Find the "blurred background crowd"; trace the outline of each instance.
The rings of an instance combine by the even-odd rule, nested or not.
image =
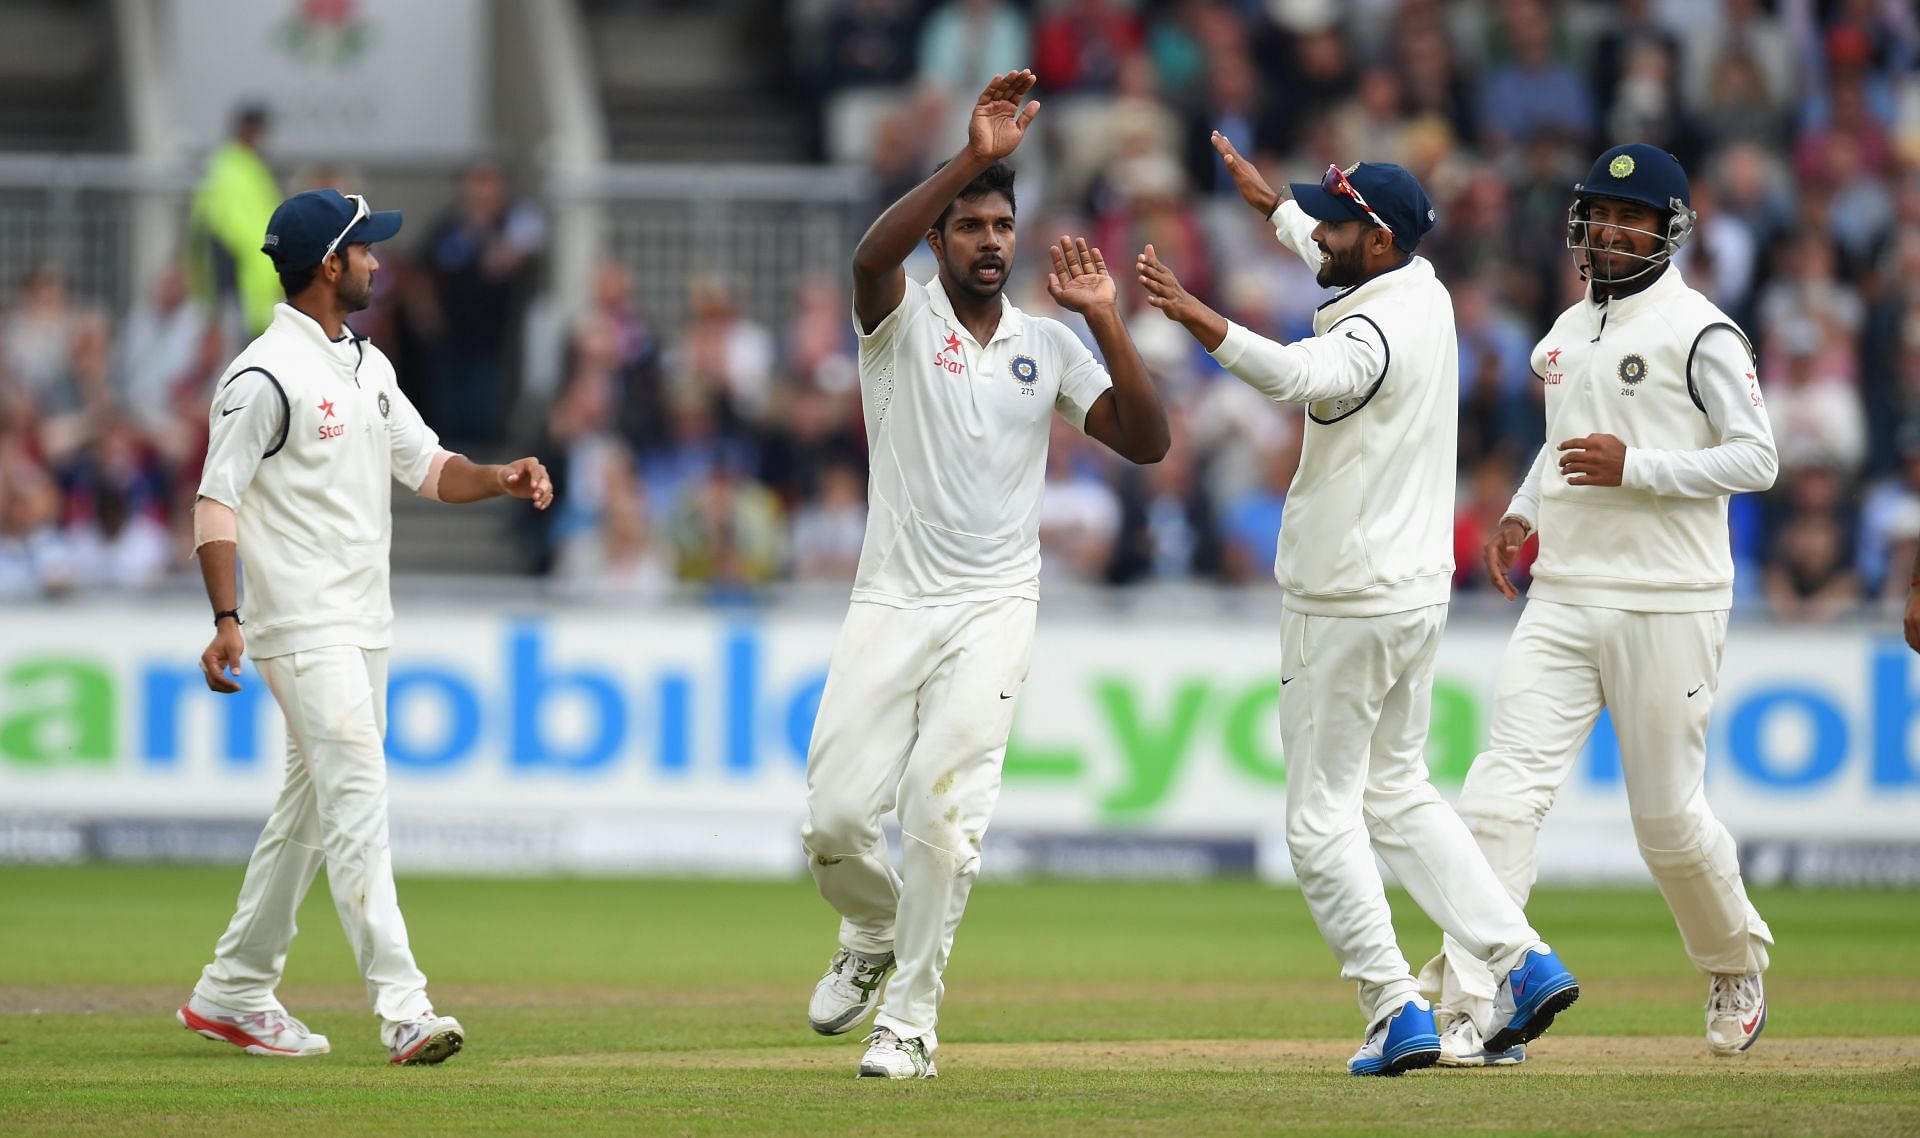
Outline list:
[[[1776,489],[1731,504],[1742,611],[1816,621],[1903,599],[1920,531],[1920,18],[1901,0],[1625,0],[1621,3],[1401,0],[786,0],[770,13],[786,56],[776,81],[808,108],[814,159],[866,171],[872,216],[961,145],[967,108],[991,73],[1031,65],[1044,110],[1016,159],[1021,240],[1009,292],[1022,309],[1059,316],[1045,296],[1045,244],[1060,233],[1085,234],[1119,265],[1150,241],[1193,291],[1245,325],[1280,339],[1305,337],[1324,290],[1239,198],[1206,141],[1218,129],[1278,181],[1316,179],[1329,162],[1392,161],[1414,170],[1436,203],[1440,223],[1421,247],[1454,295],[1462,360],[1456,588],[1486,593],[1479,550],[1543,438],[1531,345],[1582,289],[1563,240],[1570,190],[1604,146],[1633,139],[1667,146],[1688,168],[1700,224],[1679,265],[1753,339],[1783,467]],[[757,320],[737,299],[749,281],[690,272],[683,318],[665,321],[638,300],[648,261],[608,256],[568,312],[546,310],[552,205],[496,164],[467,168],[452,199],[381,248],[375,305],[354,322],[392,357],[406,389],[447,444],[484,457],[538,453],[554,473],[561,500],[513,536],[525,569],[591,596],[747,595],[779,581],[849,583],[863,536],[866,461],[843,257],[796,275],[780,323]],[[120,312],[77,301],[58,262],[6,283],[0,314],[0,597],[152,587],[191,574],[185,521],[205,443],[209,384],[279,298],[256,247],[283,192],[351,181],[351,172],[276,164],[271,118],[243,108],[193,196],[183,256]],[[1176,445],[1165,463],[1136,469],[1057,424],[1042,526],[1046,580],[1122,586],[1167,582],[1266,587],[1301,423],[1227,377],[1125,279],[1121,301],[1172,411]]]

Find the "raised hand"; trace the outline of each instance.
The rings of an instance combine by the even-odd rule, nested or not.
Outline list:
[[[1085,240],[1064,236],[1050,248],[1053,268],[1048,277],[1048,290],[1054,301],[1063,308],[1084,315],[1101,306],[1111,307],[1116,303],[1117,289],[1099,249],[1090,247]]]
[[[1280,205],[1280,196],[1251,163],[1241,156],[1230,140],[1218,131],[1211,133],[1211,144],[1221,156],[1227,170],[1244,200],[1264,217],[1269,216]]]
[[[987,162],[997,161],[1011,154],[1022,141],[1026,129],[1040,108],[1039,101],[1028,101],[1023,108],[1021,102],[1038,81],[1031,71],[1025,69],[996,76],[981,94],[973,111],[969,126],[969,151]]]
[[[1186,291],[1172,271],[1158,259],[1154,246],[1149,243],[1137,260],[1136,268],[1140,283],[1146,291],[1149,304],[1165,313],[1169,318],[1184,324],[1198,320],[1208,309]]]

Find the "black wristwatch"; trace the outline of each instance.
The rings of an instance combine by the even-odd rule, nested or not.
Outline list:
[[[231,609],[218,611],[214,614],[213,619],[216,629],[223,618],[229,617],[233,618],[237,627],[244,624],[237,609]]]

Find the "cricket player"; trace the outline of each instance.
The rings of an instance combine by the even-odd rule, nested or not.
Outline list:
[[[214,692],[239,692],[242,655],[250,654],[285,715],[289,740],[283,788],[248,865],[234,916],[178,1019],[191,1030],[259,1055],[298,1057],[326,1054],[329,1043],[286,1012],[276,997],[301,900],[322,864],[393,1064],[438,1064],[462,1048],[465,1033],[456,1019],[435,1014],[399,909],[388,848],[387,779],[383,745],[392,614],[388,585],[391,530],[389,478],[430,499],[466,503],[509,493],[544,510],[552,498],[547,471],[532,457],[504,466],[482,466],[444,450],[400,388],[388,358],[344,321],[368,304],[378,263],[371,246],[398,233],[401,213],[371,210],[364,198],[323,188],[288,197],[271,215],[262,251],[272,259],[287,297],[268,326],[221,375],[210,409],[210,442],[194,511],[195,544],[217,630],[200,663]],[[236,563],[244,558],[245,602],[237,596]]]
[[[1167,417],[1117,311],[1115,285],[1099,250],[1067,237],[1053,248],[1049,292],[1060,306],[1083,315],[1112,375],[1064,324],[1020,311],[1003,294],[1016,246],[1014,175],[1001,161],[1018,146],[1040,105],[1022,102],[1037,80],[1025,70],[996,76],[977,100],[964,149],[878,217],[855,250],[853,313],[870,456],[869,520],[848,614],[835,646],[810,748],[804,844],[818,889],[841,916],[840,946],[810,999],[808,1021],[820,1034],[842,1034],[863,1021],[895,965],[859,1070],[860,1077],[932,1078],[943,971],[979,862],[1017,701],[1030,664],[1037,600],[1038,530],[1049,429],[1054,413],[1136,464],[1158,462],[1170,446]],[[939,263],[936,278],[924,284],[907,279],[901,264],[923,239]],[[902,834],[901,872],[895,873],[879,820],[896,809]]]
[[[1394,1075],[1435,1064],[1441,1051],[1433,1012],[1397,945],[1376,852],[1430,918],[1478,952],[1483,981],[1501,997],[1478,1010],[1481,1031],[1512,1044],[1535,1038],[1579,996],[1578,984],[1504,890],[1462,822],[1430,785],[1425,758],[1435,660],[1449,602],[1459,358],[1450,295],[1415,249],[1437,216],[1413,175],[1395,164],[1331,165],[1318,183],[1296,183],[1282,196],[1216,132],[1212,139],[1246,200],[1273,224],[1279,239],[1316,269],[1319,284],[1339,290],[1316,311],[1313,338],[1278,344],[1229,321],[1187,293],[1149,244],[1136,266],[1151,303],[1183,326],[1231,373],[1276,402],[1306,404],[1307,418],[1300,465],[1285,502],[1275,573],[1284,590],[1279,705],[1287,772],[1285,833],[1302,896],[1347,979],[1356,980],[1367,1026],[1363,1045],[1347,1065],[1351,1075]]]
[[[1705,741],[1733,593],[1727,498],[1773,485],[1778,461],[1748,338],[1669,262],[1693,229],[1688,180],[1676,158],[1651,144],[1626,144],[1605,151],[1573,192],[1566,241],[1589,289],[1535,347],[1531,365],[1544,384],[1547,439],[1484,553],[1491,580],[1510,601],[1517,595],[1507,573],[1523,541],[1537,532],[1540,543],[1530,594],[1499,673],[1488,746],[1470,770],[1457,806],[1513,899],[1524,904],[1535,879],[1538,830],[1602,708],[1610,708],[1635,836],[1695,965],[1710,976],[1705,1032],[1713,1054],[1734,1055],[1751,1047],[1767,1021],[1762,982],[1773,935],[1746,898],[1733,841],[1704,798]],[[1480,1066],[1525,1058],[1474,1038],[1473,1021],[1494,994],[1484,981],[1484,954],[1452,936],[1421,978],[1442,1005],[1446,1064]]]

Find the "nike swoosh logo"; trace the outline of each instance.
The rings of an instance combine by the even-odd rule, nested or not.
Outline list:
[[[1287,677],[1280,680],[1281,687],[1290,683],[1295,677]]]
[[[1357,335],[1353,331],[1349,330],[1345,335],[1349,338],[1363,344],[1363,346],[1371,346],[1367,341]]]
[[[1687,693],[1687,698],[1692,698],[1699,693],[1698,692],[1704,688],[1704,684]]]
[[[222,417],[228,416],[244,408],[247,405],[242,405],[222,411]]]
[[[1760,1014],[1756,1014],[1753,1019],[1742,1024],[1743,1033],[1749,1035],[1753,1034],[1762,1018]]]
[[[1523,996],[1527,980],[1524,975],[1513,977],[1511,984],[1512,992],[1516,1000]]]
[[[1012,698],[1012,694],[1002,692],[999,697],[1002,700],[1007,700]]]

